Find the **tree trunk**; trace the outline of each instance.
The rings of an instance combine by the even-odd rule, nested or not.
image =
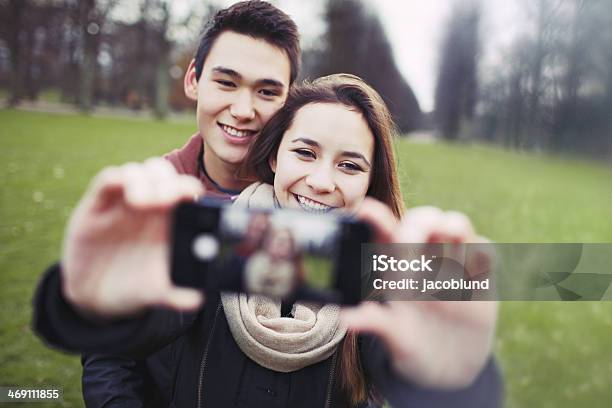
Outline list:
[[[170,16],[167,1],[159,5],[163,14],[163,18],[159,24],[156,36],[157,40],[158,56],[155,74],[155,94],[154,113],[157,118],[162,119],[166,117],[169,109],[168,102],[170,89],[169,66],[169,54],[171,46],[170,42],[166,38]]]
[[[10,20],[9,37],[8,45],[10,50],[11,60],[11,88],[9,102],[9,106],[15,106],[19,103],[23,96],[23,49],[21,46],[20,37],[24,14],[27,4],[27,0],[10,0],[9,5]]]
[[[169,66],[167,52],[161,55],[156,68],[155,105],[154,113],[157,118],[162,119],[166,117],[169,109],[168,104],[169,91],[170,87],[169,76]]]
[[[80,69],[79,100],[79,107],[82,112],[91,112],[93,105],[93,88],[95,76],[96,60],[97,56],[96,49],[95,34],[88,31],[89,24],[92,22],[91,17],[95,10],[95,0],[80,0],[79,5],[80,11],[79,15],[81,34],[83,58]]]

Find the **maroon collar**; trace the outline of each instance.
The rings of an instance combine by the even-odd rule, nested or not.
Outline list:
[[[241,191],[237,191],[224,189],[208,176],[203,165],[202,159],[203,155],[203,138],[199,133],[195,133],[182,148],[174,150],[164,156],[175,168],[179,174],[187,174],[198,178],[202,183],[206,191],[207,197],[233,201]],[[202,162],[202,167],[200,170],[200,162]]]

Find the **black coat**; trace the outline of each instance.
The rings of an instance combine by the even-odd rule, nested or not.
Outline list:
[[[252,361],[239,349],[232,336],[218,295],[208,294],[206,306],[198,313],[180,313],[163,310],[155,310],[137,319],[116,321],[111,324],[91,322],[82,318],[64,301],[61,292],[59,268],[55,266],[43,277],[35,298],[34,330],[50,344],[66,350],[89,353],[84,359],[83,385],[88,406],[126,407],[149,406],[192,407],[343,407],[348,405],[338,383],[337,353],[325,360],[291,373],[279,373],[263,367]],[[500,406],[502,389],[498,372],[492,360],[473,385],[463,390],[450,392],[425,390],[398,378],[390,368],[387,354],[381,343],[373,338],[359,338],[360,354],[368,383],[394,405],[412,407],[456,407],[489,408]]]

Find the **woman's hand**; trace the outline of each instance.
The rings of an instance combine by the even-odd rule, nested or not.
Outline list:
[[[387,303],[365,302],[355,308],[343,310],[342,319],[349,329],[378,335],[389,349],[394,370],[406,379],[423,386],[447,389],[460,388],[471,384],[484,366],[491,352],[497,313],[497,303],[480,301],[449,302],[445,301],[392,301]],[[445,212],[433,207],[421,207],[407,211],[401,222],[397,222],[390,210],[383,203],[367,199],[358,216],[375,228],[378,243],[437,243],[448,242],[453,243],[484,242],[482,238],[477,236],[468,218],[461,213]],[[490,254],[468,252],[464,265],[477,265],[479,270],[471,276],[480,275],[491,263]]]
[[[61,265],[64,297],[80,311],[100,317],[106,318],[132,315],[154,305],[162,305],[181,310],[196,309],[202,303],[202,295],[198,290],[174,287],[171,283],[169,261],[169,228],[172,208],[181,200],[192,200],[203,193],[201,182],[190,176],[178,175],[170,163],[160,158],[152,158],[141,164],[132,163],[117,167],[110,167],[102,171],[93,181],[72,215],[66,231]]]

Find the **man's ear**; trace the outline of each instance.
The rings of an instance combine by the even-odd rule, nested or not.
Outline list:
[[[186,97],[194,101],[197,101],[198,95],[198,83],[196,77],[195,63],[195,59],[192,59],[186,72],[184,78],[184,90]]]
[[[276,168],[277,162],[275,154],[274,156],[271,156],[268,161],[270,167],[273,173],[276,173]]]

